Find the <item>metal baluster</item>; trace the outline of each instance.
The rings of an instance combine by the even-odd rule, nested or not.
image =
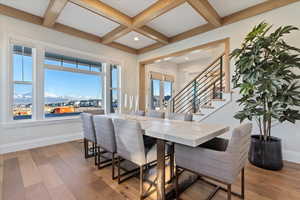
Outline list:
[[[197,98],[196,94],[197,88],[197,83],[195,79],[194,83],[193,94],[193,112],[196,113],[196,98]]]
[[[172,102],[172,108],[173,106],[172,112],[175,112],[175,99],[173,99]]]
[[[222,100],[222,91],[223,89],[222,90],[223,84],[222,86],[223,72],[223,57],[220,57],[220,97]]]

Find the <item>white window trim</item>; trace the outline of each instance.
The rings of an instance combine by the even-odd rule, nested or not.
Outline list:
[[[44,60],[44,55],[46,50],[59,52],[64,55],[76,57],[95,61],[103,63],[108,66],[111,64],[119,66],[120,70],[119,76],[122,77],[121,71],[124,61],[117,60],[108,58],[94,54],[72,49],[70,48],[33,39],[16,34],[10,33],[4,36],[4,49],[7,49],[1,54],[5,57],[3,60],[4,67],[3,74],[7,78],[3,80],[3,83],[7,83],[3,93],[3,108],[4,113],[1,116],[0,127],[15,127],[32,126],[36,124],[58,123],[65,123],[65,121],[79,120],[79,116],[60,117],[52,118],[45,118],[44,113],[44,71],[45,67]],[[13,114],[12,110],[13,100],[13,79],[12,58],[11,47],[13,45],[20,45],[33,48],[35,49],[37,58],[34,59],[32,87],[33,93],[33,107],[37,107],[31,112],[35,112],[34,117],[32,114],[32,119],[26,120],[13,120]],[[107,96],[109,91],[107,87],[108,83],[104,65],[101,72],[103,88],[102,93],[105,111],[109,111],[106,108],[108,100]],[[120,110],[122,109],[121,102],[121,93],[123,89],[119,83],[120,87],[119,99],[120,103]],[[119,80],[121,84],[121,78]],[[36,67],[41,66],[43,67]]]

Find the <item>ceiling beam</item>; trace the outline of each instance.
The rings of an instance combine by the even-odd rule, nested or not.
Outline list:
[[[43,25],[49,27],[53,26],[54,25],[56,21],[63,9],[66,5],[68,1],[69,0],[51,0],[46,11],[44,15]]]
[[[106,44],[110,43],[124,35],[129,34],[127,33],[131,32],[131,29],[125,26],[119,25],[121,26],[119,26],[110,32],[103,36],[103,43]]]
[[[134,18],[132,18],[128,16],[106,4],[98,0],[69,0],[73,3],[91,11],[102,16],[107,18],[120,24],[120,26],[108,33],[103,37],[103,43],[108,44],[113,41],[123,36],[132,31],[136,31],[152,39],[165,44],[168,43],[168,38],[164,35],[154,30],[149,27],[145,27],[139,31],[139,27],[134,27],[133,22]],[[173,1],[177,3],[178,0]],[[168,0],[162,0],[165,1],[170,1]],[[178,1],[182,1],[184,0],[180,0]]]
[[[69,0],[73,3],[84,8],[89,10],[106,18],[120,24],[125,26],[130,27],[132,26],[132,19],[128,16],[108,5],[98,0]]]
[[[186,0],[160,0],[133,18],[133,26],[137,28],[143,26],[157,17],[161,16],[162,15],[172,9],[186,2]]]
[[[18,19],[27,22],[34,24],[43,26],[43,18],[14,8],[1,4],[0,5],[0,14]],[[73,36],[91,41],[99,43],[102,43],[102,38],[98,36],[88,33],[79,30],[62,24],[56,23],[55,23],[53,27],[48,27],[48,28]],[[106,45],[132,54],[137,54],[137,50],[133,48],[117,43],[113,43]]]
[[[157,31],[147,26],[142,26],[142,27],[135,29],[135,31],[143,35],[159,42],[163,44],[168,44],[169,42],[169,41],[168,37]]]
[[[222,19],[222,26],[230,24],[261,14],[272,10],[278,8],[291,4],[291,3],[300,2],[300,0],[270,0],[245,9],[224,17]],[[179,34],[174,36],[169,39],[169,44],[177,42],[194,36],[200,34],[213,30],[217,28],[219,28],[209,24],[205,24],[185,32]],[[138,54],[140,54],[148,52],[159,48],[165,45],[157,43],[155,43],[155,44],[153,44],[138,50]]]
[[[208,23],[212,24],[215,26],[221,26],[222,23],[221,18],[217,12],[211,5],[207,0],[187,0],[187,1],[202,17],[208,21]]]
[[[184,0],[159,0],[151,6],[136,16],[132,19],[132,23],[129,27],[127,24],[128,29],[126,30],[119,27],[106,35],[105,38],[104,42],[110,43],[109,42],[117,39],[128,33],[129,29],[140,33],[152,39],[164,44],[168,44],[168,37],[157,31],[156,31],[149,27],[145,26],[145,24],[146,24],[155,18],[176,7],[180,5],[186,1]],[[81,0],[71,0],[72,2],[75,1],[83,1]],[[120,32],[117,31],[119,30]]]

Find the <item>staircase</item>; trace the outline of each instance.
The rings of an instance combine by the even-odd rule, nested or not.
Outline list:
[[[202,120],[204,119],[231,101],[231,93],[224,93],[225,85],[225,73],[223,68],[224,58],[224,53],[216,59],[206,68],[198,75],[191,81],[169,101],[169,111],[177,113],[193,113],[195,121]]]

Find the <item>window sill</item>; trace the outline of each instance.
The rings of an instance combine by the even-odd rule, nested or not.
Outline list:
[[[8,129],[22,128],[29,127],[43,126],[59,124],[73,123],[80,122],[80,116],[74,116],[72,117],[58,117],[50,119],[36,120],[24,120],[14,121],[2,123],[0,125],[1,128]]]

